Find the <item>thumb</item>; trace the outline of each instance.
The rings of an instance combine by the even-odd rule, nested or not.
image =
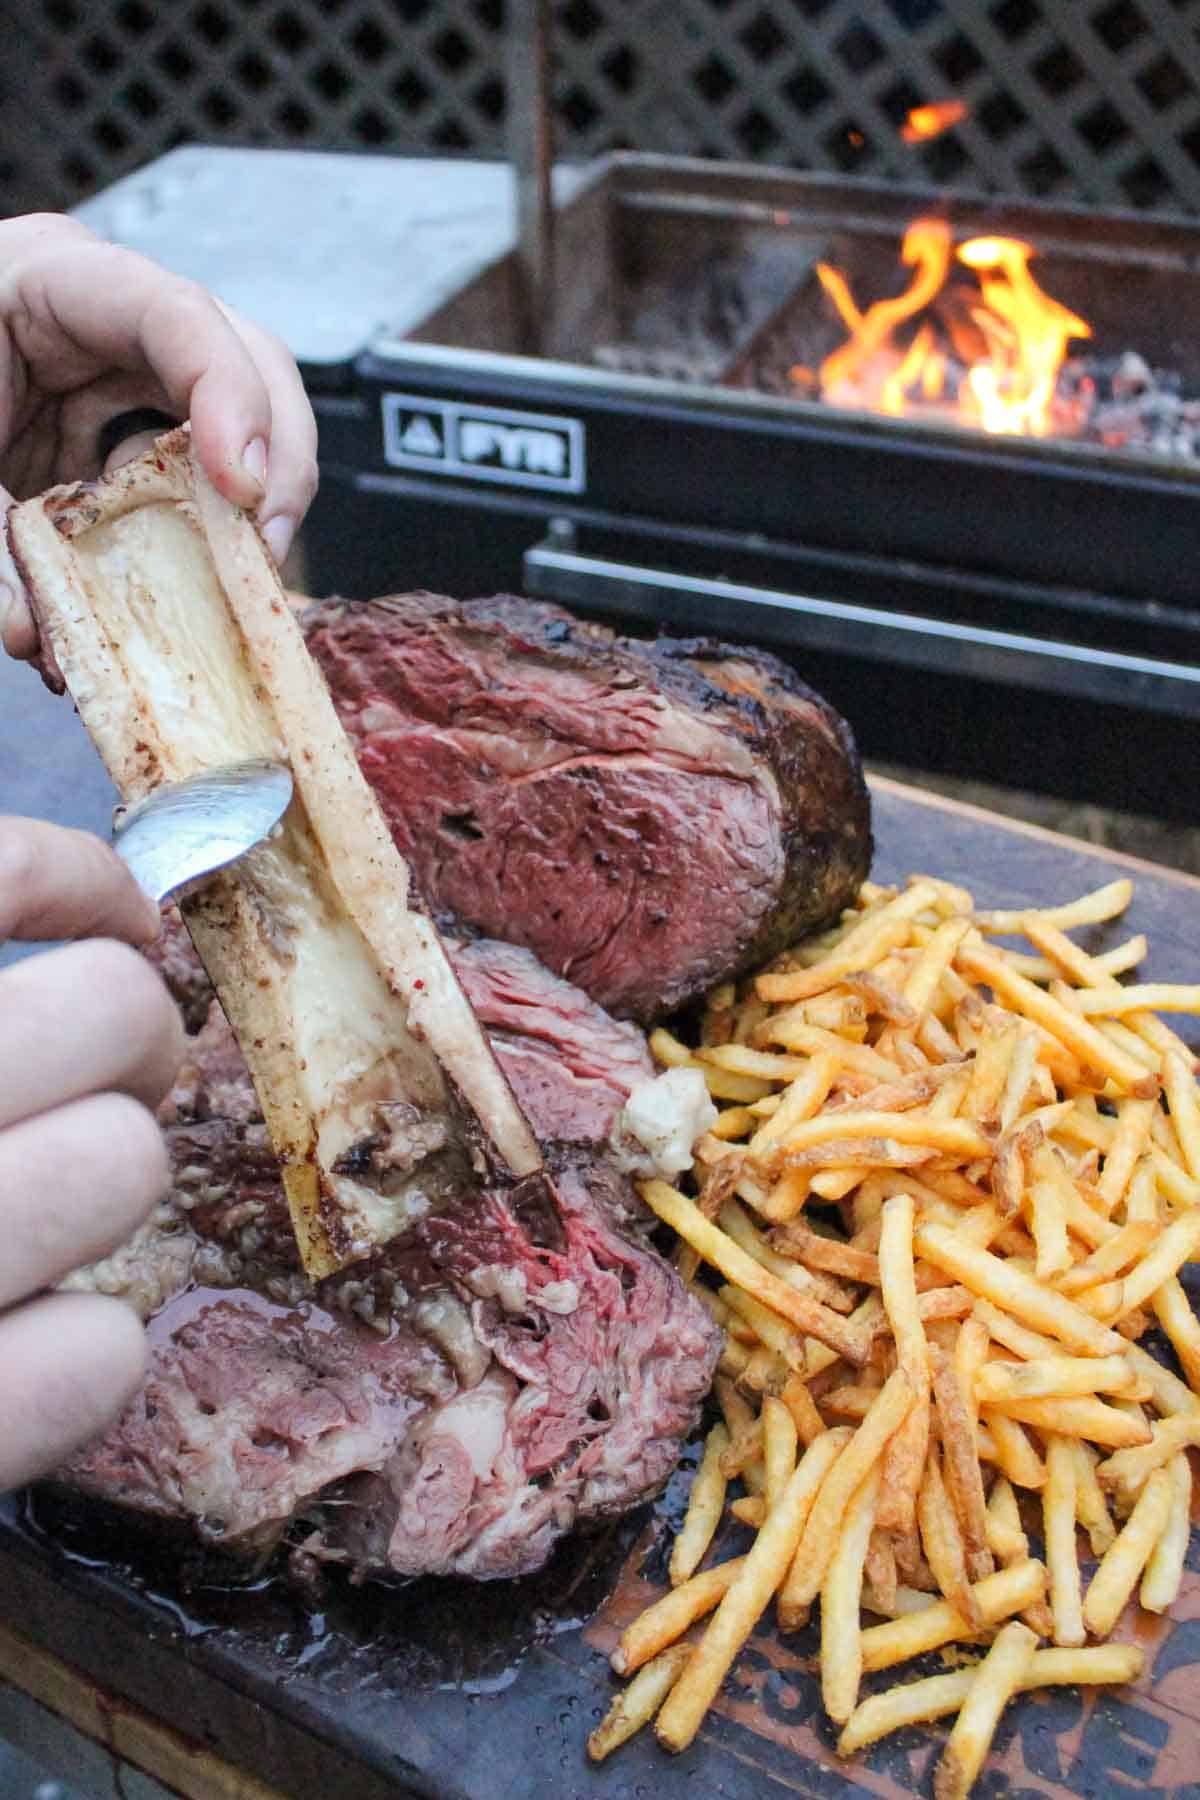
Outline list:
[[[7,515],[14,503],[13,495],[0,486],[0,640],[10,656],[26,660],[32,659],[37,651],[38,635],[25,587],[18,573],[10,551],[7,527]]]

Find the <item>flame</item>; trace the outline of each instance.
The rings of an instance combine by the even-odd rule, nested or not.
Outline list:
[[[964,101],[952,99],[920,105],[910,110],[900,131],[901,138],[906,143],[913,144],[928,141],[937,137],[967,116],[968,108]]]
[[[1090,325],[1041,289],[1029,269],[1033,246],[1004,237],[977,237],[955,247],[949,225],[928,216],[914,220],[905,233],[900,257],[914,272],[906,292],[860,310],[843,272],[827,264],[817,264],[819,281],[848,332],[846,341],[822,361],[819,373],[820,396],[830,404],[875,410],[894,416],[917,412],[956,417],[991,433],[1047,435],[1062,427],[1055,414],[1057,376],[1071,340],[1091,337]],[[975,276],[974,288],[950,279],[959,266]],[[912,321],[911,337],[903,330]]]

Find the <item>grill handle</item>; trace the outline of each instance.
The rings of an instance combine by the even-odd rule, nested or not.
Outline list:
[[[618,615],[644,625],[655,620],[690,635],[715,633],[729,640],[754,639],[787,650],[816,651],[1131,707],[1184,718],[1200,719],[1200,668],[1098,648],[741,584],[578,554],[572,521],[555,520],[544,540],[524,554],[523,565],[526,592],[586,611]]]

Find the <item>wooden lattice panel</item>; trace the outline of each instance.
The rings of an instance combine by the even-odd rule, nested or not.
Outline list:
[[[561,0],[556,9],[558,133],[563,152],[584,154],[616,146],[738,158],[1158,210],[1200,210],[1200,0],[686,0]],[[0,168],[6,209],[71,204],[179,142],[203,141],[322,147],[502,151],[504,141],[505,0],[175,0],[11,0],[0,91]],[[912,107],[951,97],[966,103],[966,118],[931,143],[906,145],[899,130]]]

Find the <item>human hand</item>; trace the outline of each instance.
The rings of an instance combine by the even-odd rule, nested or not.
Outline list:
[[[0,970],[0,1298],[0,1492],[52,1469],[105,1426],[137,1389],[144,1370],[144,1337],[136,1315],[119,1301],[93,1294],[48,1292],[70,1271],[109,1253],[131,1234],[166,1188],[167,1155],[153,1112],[177,1071],[184,1043],[179,1016],[156,972],[130,945],[149,943],[159,932],[158,914],[114,853],[97,838],[28,820],[0,817],[0,938],[84,939]]]
[[[149,409],[189,422],[200,461],[219,492],[257,517],[274,558],[281,563],[316,489],[316,425],[293,358],[279,339],[235,314],[195,284],[169,273],[139,254],[105,243],[77,221],[57,215],[35,215],[0,222],[0,521],[14,499],[25,499],[56,483],[94,478],[144,445],[128,442],[105,461],[100,448],[106,426],[119,415]],[[10,654],[28,658],[36,652],[37,636],[27,598],[0,533],[0,636]]]

